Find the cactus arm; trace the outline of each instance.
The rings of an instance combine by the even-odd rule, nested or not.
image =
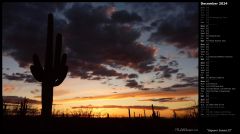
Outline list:
[[[33,56],[33,63],[34,63],[31,67],[30,65],[30,69],[33,75],[36,80],[42,82],[43,78],[43,69],[39,59],[37,55],[35,53]]]
[[[40,62],[39,58],[35,53],[33,56],[33,64],[40,68],[42,68],[42,66]]]
[[[55,61],[54,65],[55,63],[55,68],[58,68],[60,64],[60,59],[61,59],[60,55],[61,57],[62,43],[62,35],[61,34],[57,34],[56,39],[55,54],[54,63]]]
[[[54,86],[58,86],[63,82],[66,77],[68,71],[68,67],[66,66],[62,67],[61,68],[59,71],[58,77],[54,83]]]
[[[44,69],[47,70],[51,69],[49,70],[51,70],[53,66],[53,16],[54,15],[50,14],[48,16],[48,24],[47,39],[47,45],[46,49],[45,64]]]
[[[67,56],[65,53],[62,55],[61,62],[60,67],[59,65],[56,69],[57,73],[56,71],[55,76],[56,79],[54,83],[54,86],[57,86],[61,84],[64,80],[66,76],[68,71],[68,67],[66,65]]]
[[[44,81],[43,80],[43,76],[41,72],[40,74],[40,72],[33,64],[30,68],[31,72],[36,80],[40,82]]]

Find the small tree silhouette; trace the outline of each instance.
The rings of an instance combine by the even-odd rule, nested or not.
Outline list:
[[[68,67],[66,65],[67,54],[61,54],[62,46],[62,36],[61,34],[57,34],[56,38],[56,42],[55,51],[53,48],[53,34],[54,36],[53,27],[53,15],[49,13],[48,18],[48,23],[47,40],[46,53],[45,57],[45,61],[44,68],[41,64],[39,58],[35,53],[33,56],[33,64],[30,68],[33,75],[36,80],[42,82],[42,109],[41,113],[43,117],[51,117],[52,112],[53,94],[53,87],[61,84],[65,78],[68,71]]]

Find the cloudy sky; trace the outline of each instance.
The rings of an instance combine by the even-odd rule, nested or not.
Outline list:
[[[171,116],[171,110],[176,109],[185,109],[191,107],[197,102],[198,66],[198,3],[141,3],[3,3],[2,18],[2,69],[3,93],[5,101],[10,101],[13,103],[22,97],[27,97],[37,104],[41,101],[41,84],[34,79],[30,71],[30,65],[32,65],[32,56],[35,52],[39,56],[43,65],[44,62],[47,27],[47,17],[48,13],[53,13],[54,17],[54,30],[55,34],[62,33],[64,50],[68,57],[67,62],[69,69],[66,80],[59,86],[54,88],[54,104],[59,104],[53,108],[64,110],[73,110],[82,107],[90,107],[103,113],[110,113],[110,116],[127,116],[127,108],[130,108],[137,113],[141,113],[143,109],[148,109],[153,103],[163,116]]]

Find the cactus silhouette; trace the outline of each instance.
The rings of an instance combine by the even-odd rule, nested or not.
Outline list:
[[[20,106],[19,111],[18,111],[20,116],[26,116],[26,115],[28,111],[28,101],[26,97],[20,102]]]
[[[131,112],[129,107],[128,109],[128,115],[130,119],[131,117]]]
[[[156,115],[153,104],[152,105],[152,118],[156,118]]]
[[[61,54],[62,44],[62,36],[61,34],[57,34],[56,38],[56,42],[55,51],[53,48],[53,38],[54,34],[53,29],[53,16],[52,14],[48,14],[48,21],[47,38],[47,42],[45,60],[44,68],[41,64],[39,58],[35,53],[33,56],[33,64],[30,68],[32,74],[37,81],[42,82],[42,106],[41,115],[44,117],[51,117],[52,113],[53,93],[53,87],[56,86],[60,85],[64,80],[66,76],[68,71],[68,67],[66,65],[67,54]]]

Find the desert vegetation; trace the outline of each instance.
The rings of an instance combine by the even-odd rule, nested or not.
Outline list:
[[[1,126],[3,131],[27,133],[37,130],[40,132],[66,132],[64,131],[73,132],[93,133],[100,132],[114,132],[116,131],[121,133],[128,132],[150,132],[169,133],[173,133],[176,127],[190,128],[198,128],[196,112],[194,109],[185,116],[179,116],[176,111],[172,112],[176,114],[171,118],[160,117],[160,112],[154,110],[154,105],[152,111],[152,115],[148,116],[144,115],[144,109],[142,114],[136,115],[136,114],[129,117],[113,117],[108,113],[94,113],[92,108],[84,109],[79,109],[73,112],[67,112],[69,113],[53,110],[52,117],[47,120],[41,116],[41,110],[36,109],[36,108],[27,102],[27,99],[15,105],[5,104],[3,109],[5,112],[3,119],[4,124]],[[130,111],[131,109],[126,109],[126,113],[128,113],[128,110],[133,114],[135,113]]]

